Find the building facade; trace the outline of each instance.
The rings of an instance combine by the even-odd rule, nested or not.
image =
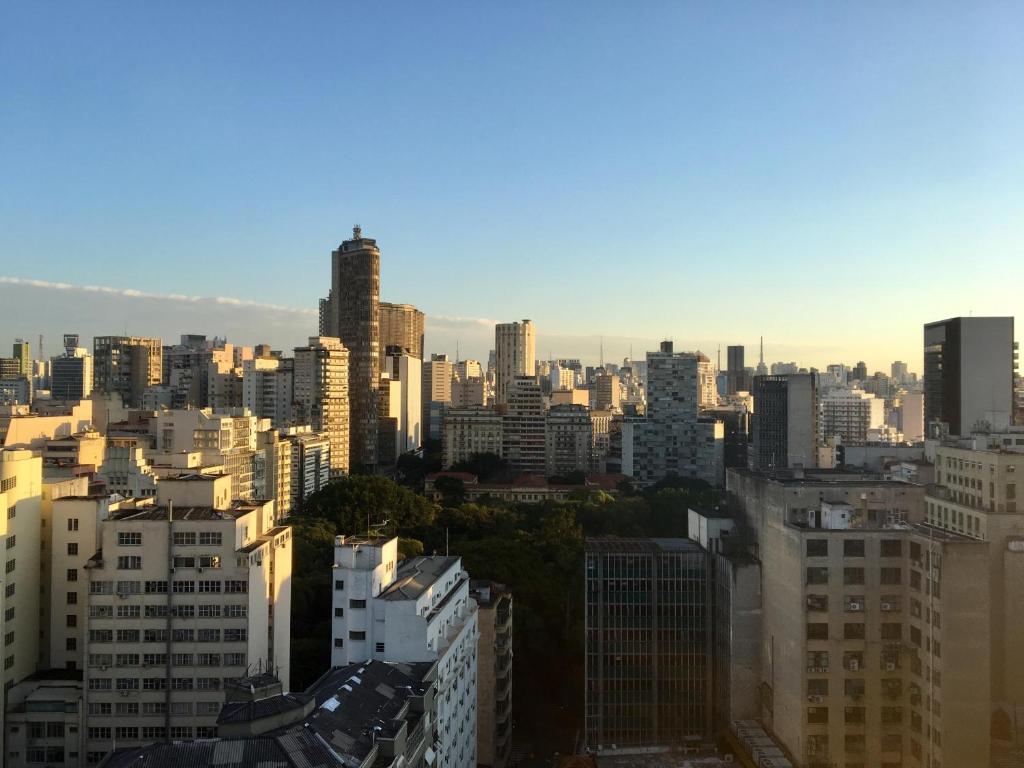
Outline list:
[[[437,702],[438,765],[442,768],[473,768],[477,762],[477,607],[469,593],[469,579],[458,557],[417,557],[398,563],[397,539],[337,537],[333,573],[332,667],[367,661],[418,662],[437,662]]]
[[[424,340],[425,314],[411,305],[379,302],[380,320],[380,356],[382,360],[387,353],[387,347],[395,347],[422,361]]]
[[[496,404],[506,404],[515,379],[522,376],[533,377],[536,372],[535,328],[531,320],[525,319],[516,322],[497,324],[495,328],[495,392]]]
[[[950,435],[968,435],[978,427],[1004,429],[1013,423],[1013,383],[1017,365],[1013,317],[957,317],[924,325],[924,406],[926,428],[938,423]]]
[[[818,395],[815,377],[809,374],[792,374],[779,376],[755,376],[753,383],[754,410],[752,420],[752,442],[749,456],[752,469],[771,470],[797,466],[813,467],[817,465],[817,449],[819,433],[819,412]]]
[[[613,747],[679,747],[709,742],[712,736],[711,643],[712,638],[711,583],[707,557],[698,545],[684,539],[608,539],[587,539],[585,546],[585,719],[584,736],[586,749],[599,751]]]
[[[93,388],[104,393],[118,393],[128,407],[140,407],[145,389],[162,382],[162,341],[156,338],[107,336],[94,338],[93,365]]]
[[[376,462],[378,418],[377,414],[381,345],[379,295],[380,289],[380,252],[375,240],[363,237],[360,227],[356,226],[351,239],[344,241],[332,254],[332,288],[324,310],[326,322],[324,331],[327,336],[338,338],[348,351],[348,393],[350,405],[349,451],[347,455],[351,464],[373,469]]]
[[[329,337],[310,337],[308,346],[295,348],[293,389],[294,395],[294,417],[301,423],[310,425],[315,432],[325,434],[331,442],[330,460],[332,476],[339,477],[348,473],[353,459],[349,452],[353,443],[351,432],[354,427],[352,393],[350,388],[353,378],[350,371],[352,360],[351,352],[337,339]],[[374,404],[374,441],[376,445],[376,420],[377,408]]]

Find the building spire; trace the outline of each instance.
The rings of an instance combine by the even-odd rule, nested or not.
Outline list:
[[[763,334],[760,338],[760,349],[759,362],[762,366],[764,363],[763,340]]]

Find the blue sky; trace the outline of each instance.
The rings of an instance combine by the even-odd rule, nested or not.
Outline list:
[[[816,364],[864,359],[880,370],[898,356],[919,370],[921,323],[955,314],[1021,314],[1024,246],[1024,5],[1017,3],[253,3],[12,3],[0,13],[0,276],[169,294],[231,297],[311,309],[329,281],[329,254],[357,221],[382,247],[382,296],[419,305],[430,317],[467,318],[436,323],[428,349],[484,356],[488,338],[474,319],[534,318],[543,354],[596,356],[596,337],[608,336],[607,357],[624,354],[624,346],[668,336],[684,346],[766,342],[769,358]],[[112,298],[72,317],[86,334],[153,327],[154,319]],[[52,295],[45,312],[11,321],[11,334],[64,331],[62,311],[80,292]],[[194,305],[173,326],[181,332],[224,332]],[[28,301],[24,286],[0,282],[0,302]],[[161,328],[176,314],[167,304]]]

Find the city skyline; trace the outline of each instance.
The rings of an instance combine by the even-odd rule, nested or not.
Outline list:
[[[94,336],[124,333],[160,337],[165,344],[175,344],[182,334],[199,333],[245,345],[265,343],[276,349],[291,350],[316,332],[317,310],[282,306],[225,296],[190,296],[66,283],[0,276],[0,296],[17,316],[35,315],[42,303],[45,317],[35,328],[11,328],[11,337],[28,339],[33,355],[37,357],[39,333],[44,336],[44,353],[47,358],[63,353],[63,333],[78,333],[89,350]],[[597,364],[602,354],[605,362],[618,363],[632,353],[633,359],[643,360],[648,352],[656,351],[661,341],[671,340],[682,350],[702,352],[716,363],[719,344],[722,348],[722,370],[726,370],[726,346],[744,343],[733,339],[714,340],[668,333],[660,337],[627,337],[615,334],[562,334],[538,327],[537,360],[580,359],[586,364]],[[485,362],[493,346],[495,324],[516,320],[426,314],[426,354],[446,354]],[[824,371],[828,364],[843,363],[851,367],[863,359],[870,373],[880,371],[888,374],[892,361],[908,362],[909,371],[920,375],[923,366],[920,340],[901,357],[858,355],[856,346],[844,359],[829,345],[814,346],[765,338],[765,363],[790,362]],[[131,320],[100,323],[95,305],[102,302],[107,305],[122,303],[123,311],[114,315]],[[188,311],[188,315],[139,312],[155,301]],[[756,368],[760,338],[745,343],[747,368]],[[53,311],[66,311],[67,323],[52,318]]]
[[[649,339],[672,336],[680,346],[756,342],[757,338],[806,348],[770,357],[823,365],[841,359],[914,360],[922,324],[943,317],[1020,314],[1014,290],[1024,232],[1018,204],[1024,105],[1017,40],[1022,10],[988,4],[931,6],[927,19],[907,6],[747,8],[739,12],[700,6],[592,7],[585,18],[572,8],[486,9],[405,7],[405,14],[316,3],[300,18],[265,6],[223,4],[185,14],[159,9],[13,7],[0,63],[12,82],[0,126],[7,140],[4,164],[15,183],[0,191],[0,275],[154,293],[235,297],[260,303],[315,310],[329,254],[357,221],[381,246],[382,299],[413,303],[428,314],[505,322],[528,316],[538,325],[540,354],[588,354],[545,342],[545,336]],[[98,336],[124,324],[118,307],[93,309]],[[9,303],[22,288],[0,283],[0,300]],[[307,326],[286,341],[299,344],[312,331]],[[609,306],[637,306],[609,317]]]

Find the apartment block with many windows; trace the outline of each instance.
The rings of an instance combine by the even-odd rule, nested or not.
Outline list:
[[[88,764],[97,764],[111,748],[167,740],[184,740],[215,736],[217,716],[224,701],[224,684],[260,669],[269,669],[288,687],[291,552],[290,527],[273,527],[273,503],[234,502],[226,509],[148,504],[116,511],[101,525],[101,549],[88,561],[88,611],[84,653]]]

